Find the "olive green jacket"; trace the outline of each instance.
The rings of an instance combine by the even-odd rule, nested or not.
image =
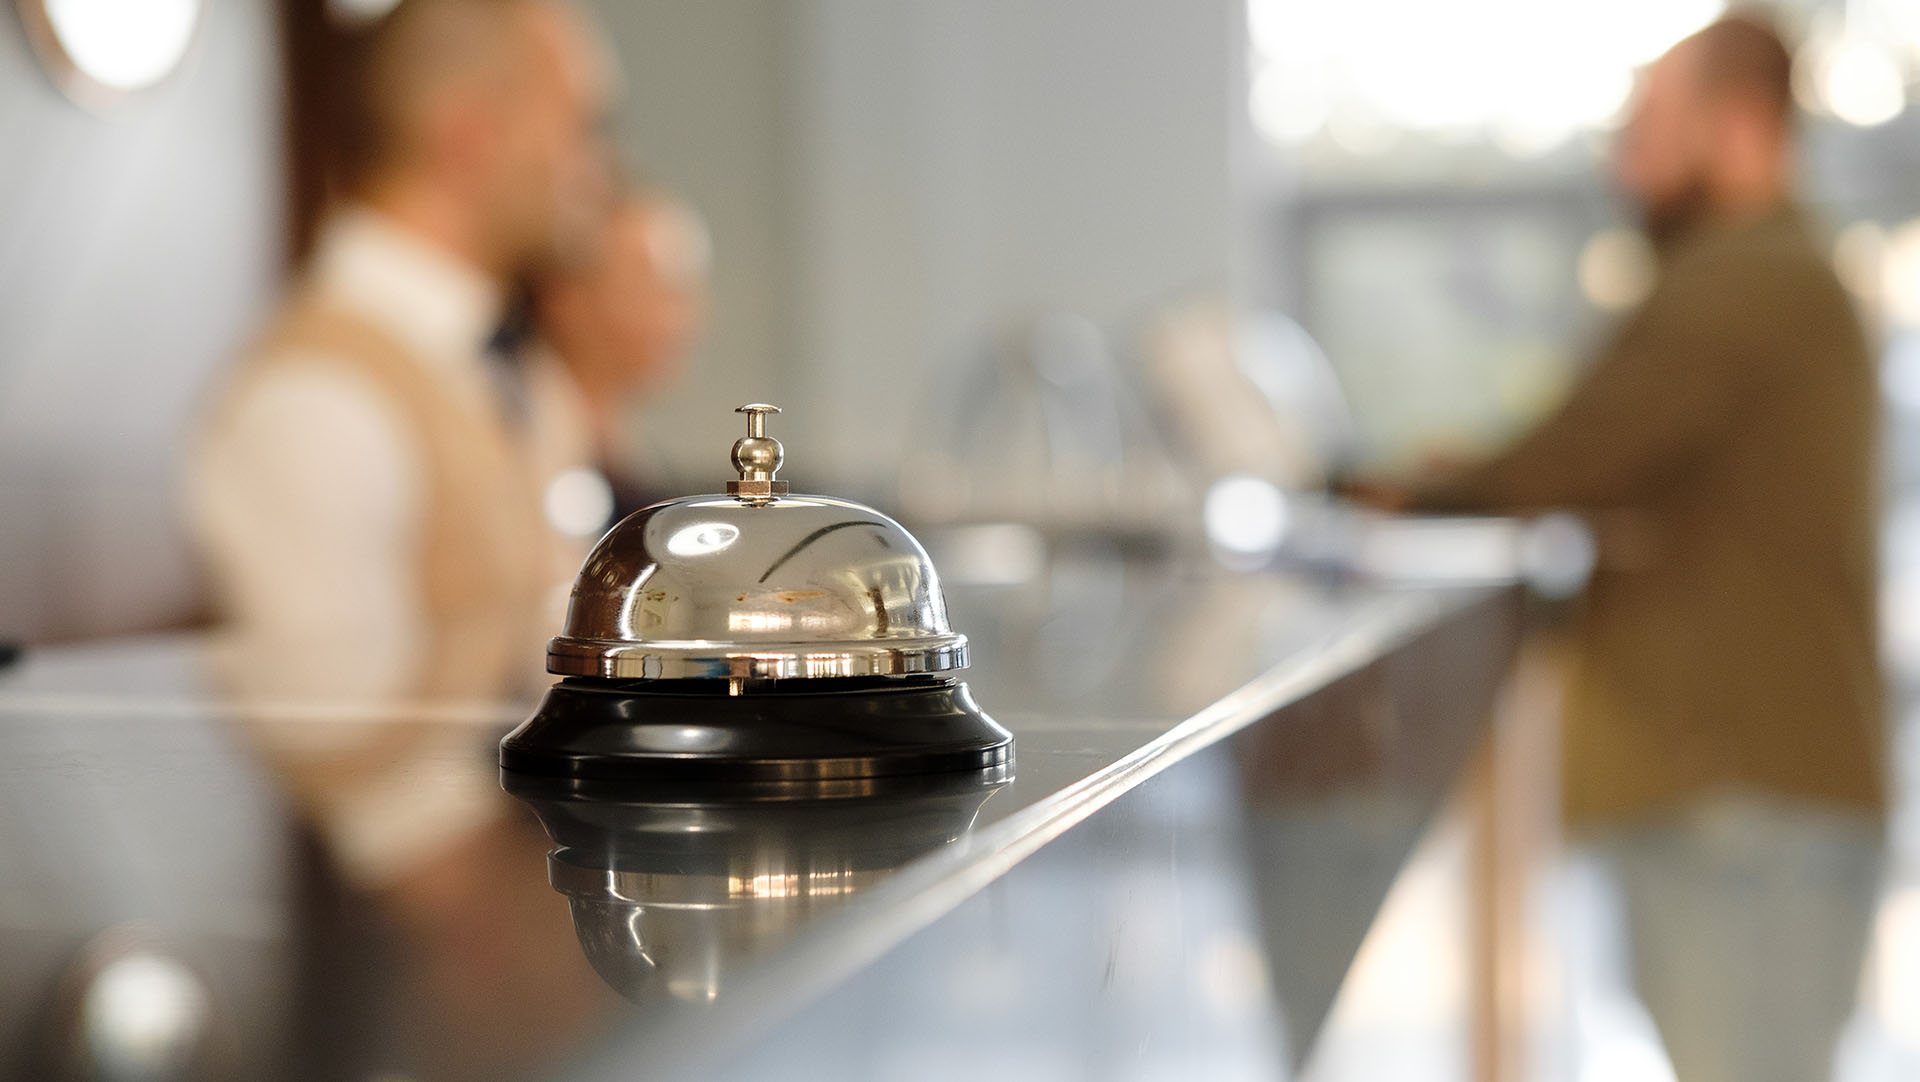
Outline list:
[[[1565,812],[1575,827],[1665,811],[1712,790],[1739,788],[1885,814],[1883,687],[1877,658],[1878,404],[1875,366],[1855,312],[1801,216],[1790,208],[1754,221],[1698,228],[1663,251],[1657,283],[1556,414],[1479,468],[1415,494],[1414,506],[1432,510],[1521,511],[1563,507],[1591,514],[1601,554],[1578,623],[1579,658],[1568,693],[1563,747]]]

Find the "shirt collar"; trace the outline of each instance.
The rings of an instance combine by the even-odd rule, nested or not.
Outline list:
[[[316,246],[313,270],[316,286],[332,300],[371,320],[435,367],[456,367],[476,362],[500,319],[504,304],[502,290],[482,272],[383,214],[360,205],[334,212],[324,224]]]

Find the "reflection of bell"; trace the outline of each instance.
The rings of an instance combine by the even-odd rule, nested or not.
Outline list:
[[[509,770],[569,777],[798,780],[981,769],[1009,762],[1012,737],[980,710],[955,674],[967,666],[967,641],[950,628],[937,574],[921,545],[899,524],[869,507],[829,497],[788,495],[787,482],[775,479],[785,451],[766,431],[767,404],[747,405],[748,435],[734,444],[733,463],[739,473],[724,496],[688,497],[643,508],[614,527],[592,551],[575,582],[564,632],[548,645],[548,671],[567,678],[552,688],[534,716],[502,742],[500,764]]]
[[[667,997],[701,1003],[719,996],[730,970],[783,938],[791,930],[836,908],[904,864],[965,835],[983,804],[1007,779],[1004,767],[975,772],[879,783],[681,787],[648,786],[644,800],[628,799],[620,790],[503,772],[504,785],[533,809],[556,844],[548,859],[551,885],[568,898],[578,940],[594,969],[618,992],[637,1003]]]

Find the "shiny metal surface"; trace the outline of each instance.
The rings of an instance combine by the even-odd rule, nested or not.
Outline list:
[[[711,678],[778,679],[904,675],[949,672],[967,665],[966,638],[952,631],[937,575],[922,545],[898,523],[865,505],[823,496],[789,495],[773,475],[785,457],[778,441],[765,435],[765,416],[778,408],[754,403],[739,409],[749,417],[749,435],[734,444],[733,460],[742,477],[727,487],[737,495],[693,497],[646,507],[614,527],[590,553],[576,581],[563,634],[548,644],[548,671],[560,675],[629,679]]]

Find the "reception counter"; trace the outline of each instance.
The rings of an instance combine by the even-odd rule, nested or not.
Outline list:
[[[1519,638],[1517,589],[1395,585],[1328,575],[1249,573],[1093,554],[1057,558],[1027,582],[948,584],[953,623],[974,640],[973,694],[1016,738],[1010,770],[790,790],[707,786],[557,789],[499,774],[492,749],[538,693],[517,654],[460,643],[244,644],[209,634],[31,650],[0,682],[0,1077],[110,1076],[113,1064],[174,1065],[193,1078],[671,1078],[1294,1077],[1386,895],[1476,749]]]

